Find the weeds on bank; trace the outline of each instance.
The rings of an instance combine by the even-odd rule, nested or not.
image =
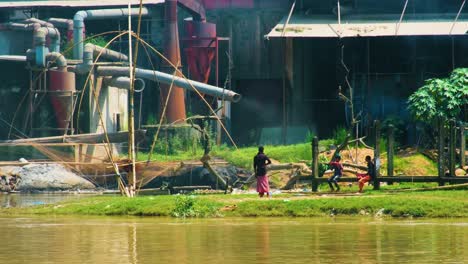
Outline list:
[[[468,192],[462,190],[458,191],[438,191],[388,194],[382,193],[369,193],[363,196],[341,197],[330,196],[326,197],[320,197],[313,195],[306,197],[300,197],[290,194],[275,195],[273,199],[260,199],[253,195],[234,195],[190,196],[177,195],[169,196],[143,196],[130,199],[123,197],[93,197],[49,205],[45,205],[26,208],[18,208],[0,209],[0,213],[14,215],[34,214],[51,215],[94,215],[149,216],[196,217],[305,217],[348,215],[368,215],[372,216],[379,214],[395,217],[468,217]]]

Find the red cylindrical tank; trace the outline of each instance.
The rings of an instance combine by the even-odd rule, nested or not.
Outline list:
[[[177,0],[165,0],[165,20],[166,18],[165,31],[164,56],[173,64],[179,67],[181,67],[180,51],[177,20]],[[184,122],[186,117],[185,106],[185,95],[183,89],[176,86],[172,87],[171,93],[169,95],[170,85],[163,85],[162,83],[160,92],[161,96],[160,104],[162,109],[166,102],[166,98],[169,97],[165,116],[168,123],[174,123]],[[163,65],[164,71],[171,74],[174,73],[174,68],[169,64],[164,62]]]
[[[54,109],[57,123],[57,127],[60,129],[67,130],[69,127],[72,116],[73,106],[73,94],[76,90],[75,85],[75,74],[71,72],[62,71],[58,70],[48,70],[49,80],[49,90],[52,91],[51,96],[51,102]]]

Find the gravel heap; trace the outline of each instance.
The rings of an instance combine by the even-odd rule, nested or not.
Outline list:
[[[58,164],[30,164],[20,167],[10,167],[8,170],[8,174],[15,175],[20,178],[16,187],[16,191],[48,191],[71,190],[94,189],[95,187],[92,183],[67,169],[63,166]]]

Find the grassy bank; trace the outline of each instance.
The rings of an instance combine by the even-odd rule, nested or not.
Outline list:
[[[395,175],[437,175],[437,167],[435,163],[420,153],[415,153],[405,156],[396,156],[394,162],[394,167]],[[284,163],[304,161],[310,161],[312,156],[310,143],[302,143],[283,146],[265,146],[265,151],[271,159]],[[252,169],[252,161],[253,157],[258,151],[257,147],[244,147],[236,149],[224,146],[214,146],[211,152],[212,156],[221,158],[238,167],[246,169]],[[190,151],[179,151],[170,155],[162,154],[153,154],[152,159],[158,161],[179,161],[199,159],[203,156],[203,150],[197,149]],[[320,149],[325,150],[332,142],[332,140],[323,140],[319,142]],[[383,153],[384,162],[381,169],[382,175],[386,175],[386,154]],[[149,154],[145,153],[138,153],[138,160],[147,160]]]
[[[337,215],[374,215],[378,213],[393,217],[468,217],[468,191],[433,191],[426,192],[386,194],[380,193],[357,196],[319,196],[315,195],[301,196],[290,194],[277,195],[271,200],[258,198],[254,195],[167,196],[143,196],[131,199],[122,197],[109,197],[103,196],[78,199],[57,204],[37,206],[26,208],[9,208],[0,210],[1,214],[20,215],[30,214],[51,215],[108,215],[131,216],[161,216],[184,217],[306,217]]]

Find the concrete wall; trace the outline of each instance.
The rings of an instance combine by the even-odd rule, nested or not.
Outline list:
[[[117,123],[120,122],[120,126],[121,131],[128,131],[128,92],[126,89],[122,89],[105,85],[102,77],[98,77],[93,84],[97,94],[99,95],[99,106],[101,113],[101,117],[105,124],[104,128],[100,118],[98,107],[93,93],[89,93],[90,108],[89,113],[90,133],[103,133],[105,129],[108,133],[117,132]],[[120,114],[120,121],[115,118]]]

